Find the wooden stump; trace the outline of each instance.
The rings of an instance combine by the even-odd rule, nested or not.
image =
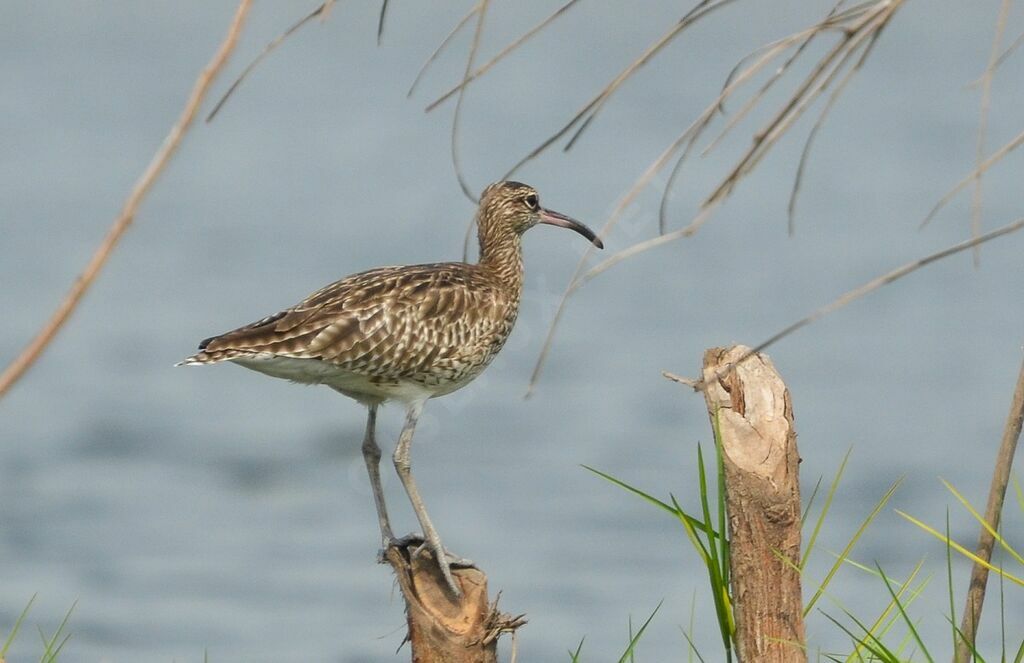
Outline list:
[[[729,366],[750,349],[742,346],[727,348],[713,348],[705,351],[703,373],[705,399],[713,425],[716,415],[721,434],[726,486],[726,501],[730,538],[730,568],[739,661],[790,663],[806,661],[800,572],[801,507],[798,470],[799,460],[790,394],[767,356],[756,354],[741,362],[719,379]]]
[[[393,546],[387,550],[386,559],[393,569],[406,605],[408,631],[405,641],[410,643],[413,663],[497,663],[497,640],[502,633],[511,632],[526,623],[523,614],[515,617],[498,612],[497,601],[489,602],[486,575],[478,568],[453,568],[452,573],[463,594],[460,600],[451,596],[435,560],[428,551],[414,556],[418,541],[401,547]]]

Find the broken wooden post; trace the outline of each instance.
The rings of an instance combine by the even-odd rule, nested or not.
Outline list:
[[[791,663],[806,661],[803,609],[800,572],[801,510],[798,468],[799,462],[790,394],[767,355],[754,354],[730,369],[728,368],[750,350],[743,346],[706,350],[703,367],[704,395],[713,425],[717,416],[721,436],[730,542],[730,569],[739,661]]]
[[[492,604],[488,598],[486,574],[476,568],[452,568],[452,573],[463,594],[461,598],[452,597],[436,562],[429,552],[414,553],[421,542],[415,541],[400,546],[394,545],[386,551],[386,560],[393,568],[406,605],[408,632],[405,640],[410,643],[413,663],[497,663],[497,640],[502,633],[511,632],[527,622],[522,614],[514,617],[497,611],[497,599]]]

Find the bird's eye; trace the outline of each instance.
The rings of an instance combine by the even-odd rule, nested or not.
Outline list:
[[[535,211],[539,209],[539,202],[537,194],[529,194],[524,198],[524,202],[531,211]]]

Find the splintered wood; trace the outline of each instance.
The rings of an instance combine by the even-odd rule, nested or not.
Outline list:
[[[497,601],[489,602],[486,575],[478,568],[452,568],[452,574],[462,593],[461,599],[451,596],[436,562],[428,551],[417,555],[413,552],[418,547],[415,543],[401,548],[393,546],[387,550],[386,559],[393,568],[406,605],[408,628],[406,639],[410,644],[413,663],[497,663],[497,639],[502,633],[512,632],[527,622],[523,615],[511,616],[498,612]]]
[[[705,352],[703,370],[705,400],[713,426],[717,415],[722,440],[731,554],[730,568],[739,660],[787,663],[806,661],[800,573],[801,509],[798,472],[799,460],[790,394],[767,355],[755,354],[728,370],[730,365],[750,350],[742,345],[729,348],[712,348]]]

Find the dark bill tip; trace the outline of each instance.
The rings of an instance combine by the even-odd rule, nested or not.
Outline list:
[[[552,225],[573,230],[586,238],[596,247],[600,249],[604,248],[602,240],[588,227],[582,223],[572,218],[554,211],[541,208],[539,212],[540,223]]]

